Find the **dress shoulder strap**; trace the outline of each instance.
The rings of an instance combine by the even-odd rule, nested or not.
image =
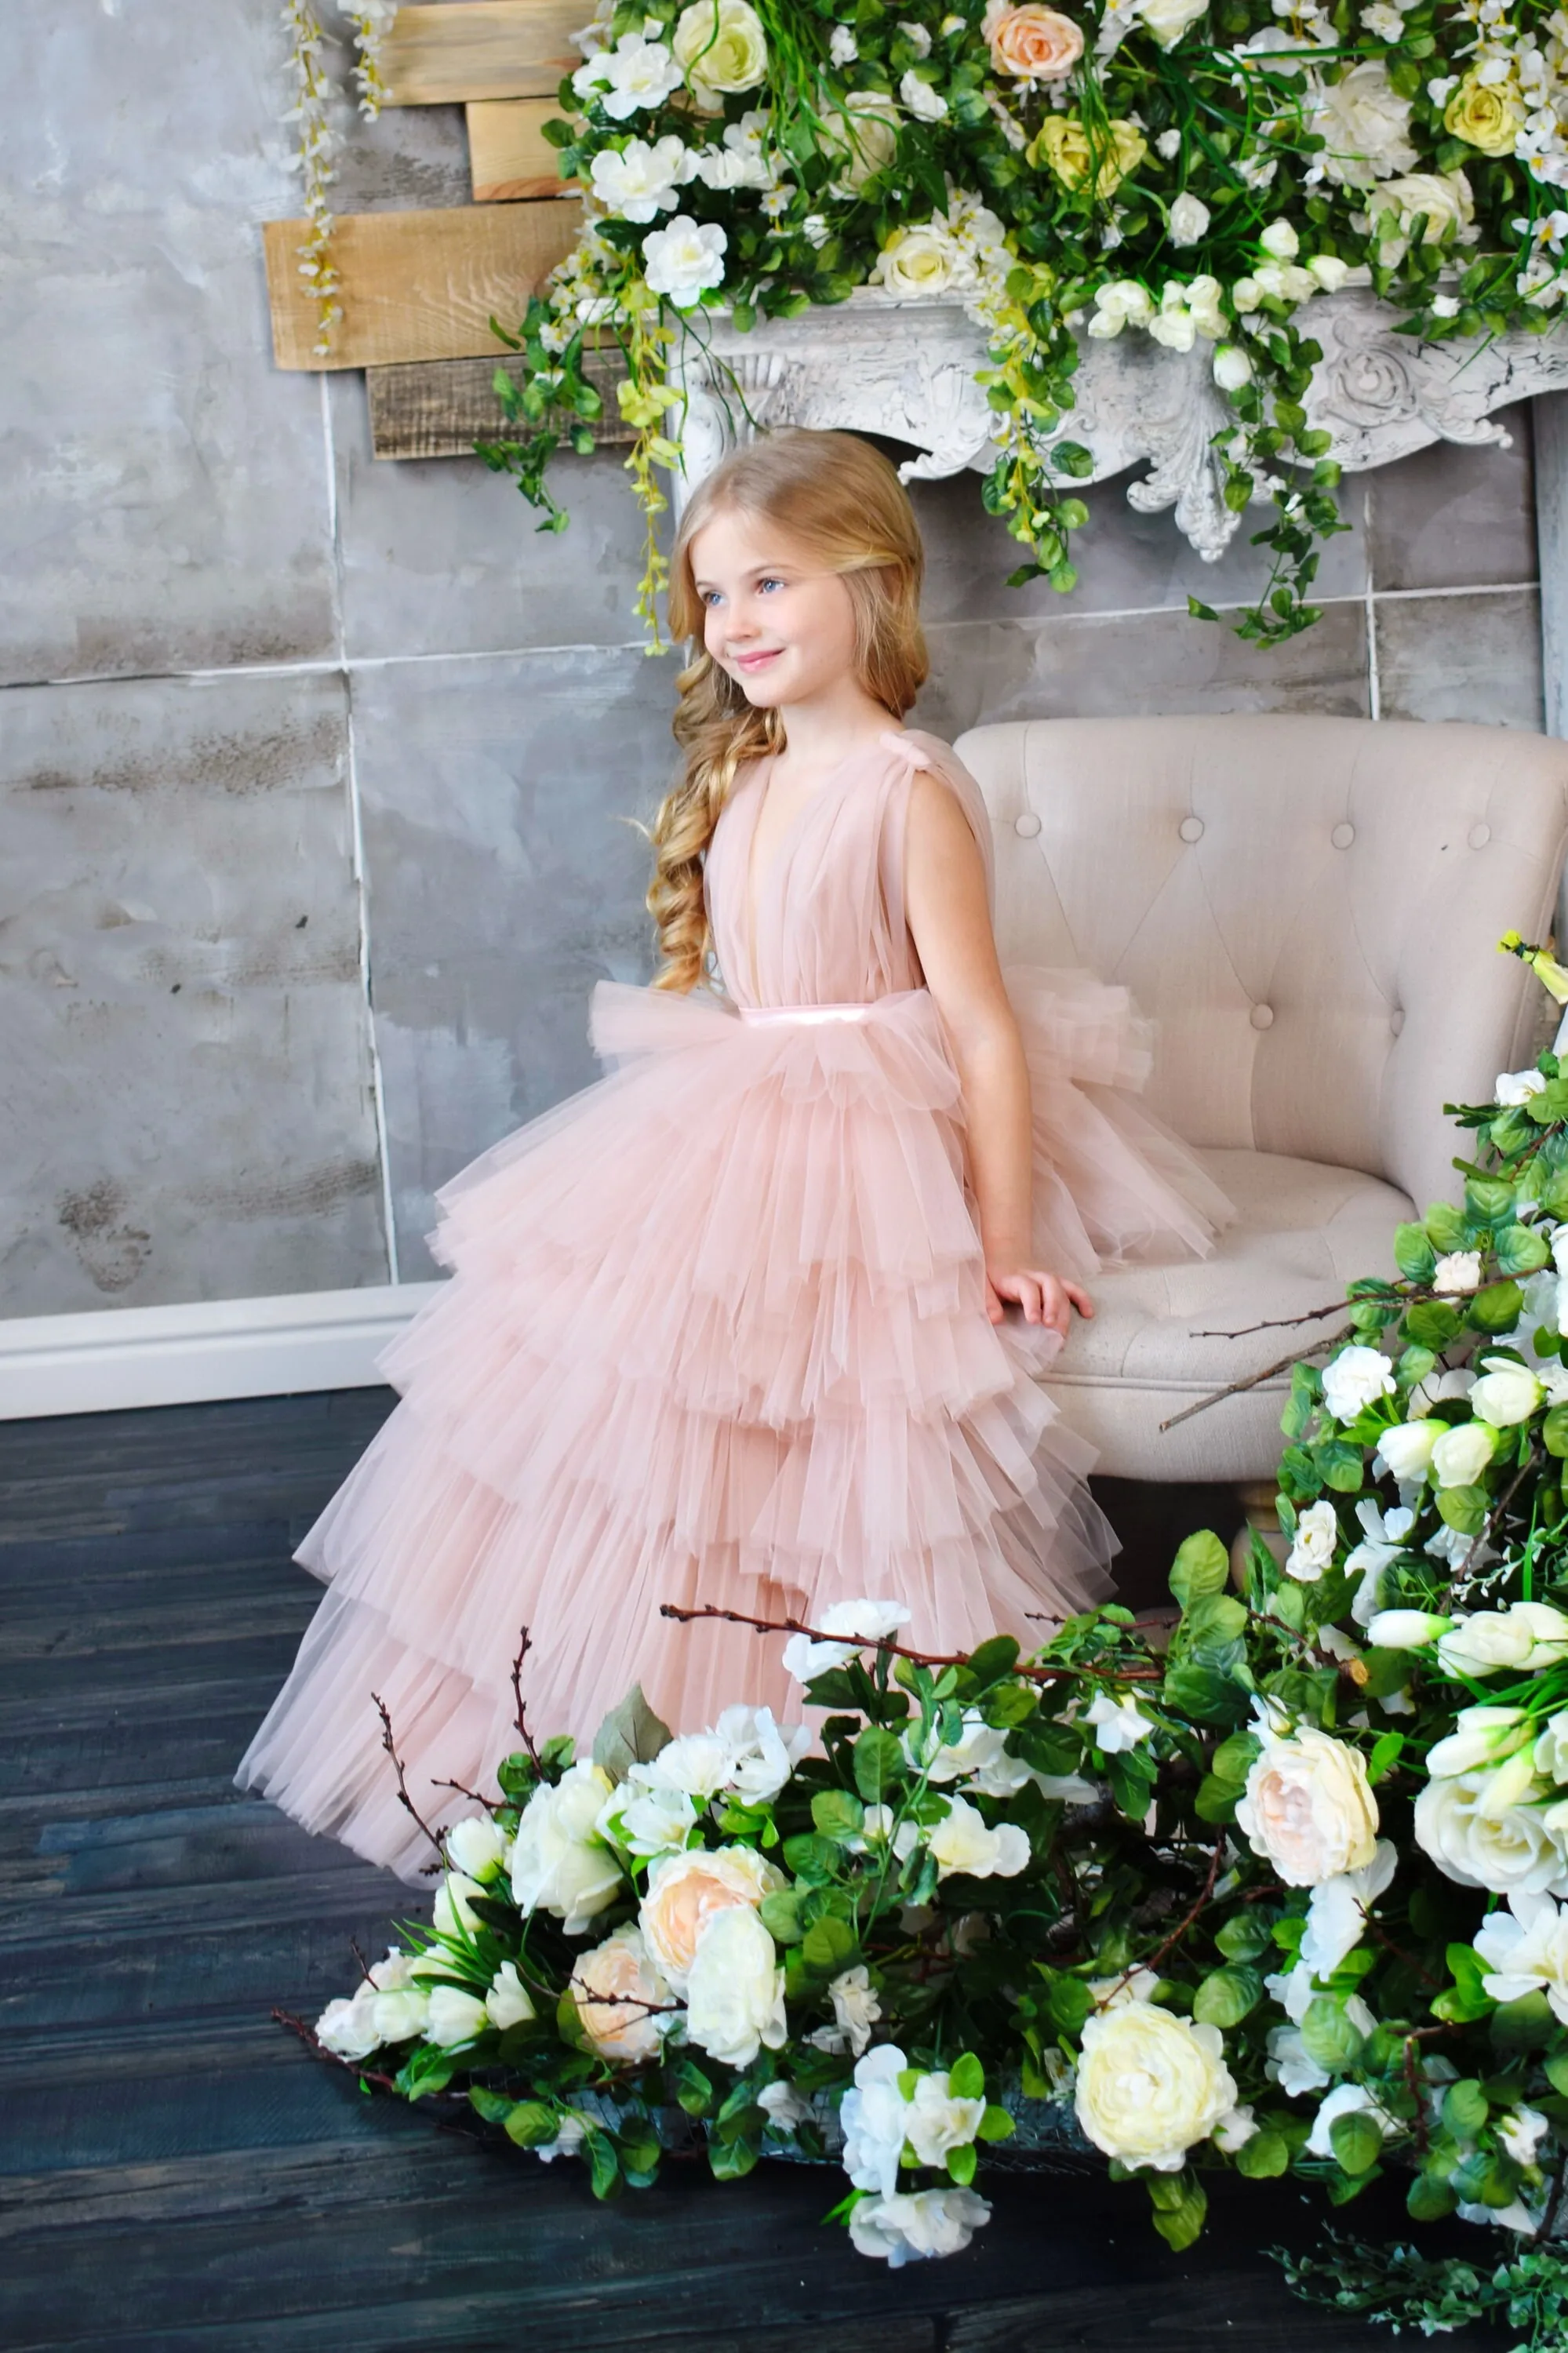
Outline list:
[[[919,730],[888,731],[883,739],[890,748],[900,753],[913,769],[923,769],[938,776],[957,798],[973,831],[983,862],[989,910],[994,922],[996,902],[995,849],[990,812],[980,785],[948,744],[937,736]]]

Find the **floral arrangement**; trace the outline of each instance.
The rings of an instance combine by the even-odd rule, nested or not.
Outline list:
[[[1277,1551],[1256,1538],[1240,1572],[1212,1533],[1184,1542],[1169,1578],[1175,1611],[1143,1624],[1115,1605],[1071,1618],[1029,1655],[1003,1636],[960,1658],[923,1655],[897,1640],[909,1613],[897,1600],[843,1603],[812,1628],[741,1620],[788,1638],[783,1660],[822,1721],[815,1736],[739,1704],[706,1731],[673,1736],[633,1692],[580,1759],[565,1738],[535,1743],[519,1699],[520,1748],[499,1766],[499,1794],[432,1839],[441,1879],[432,1914],[303,2033],[371,2082],[408,2097],[463,2102],[524,2148],[585,2160],[599,2196],[650,2185],[670,2149],[702,2152],[719,2179],[744,2176],[764,2153],[840,2159],[848,2183],[838,2214],[862,2253],[896,2263],[959,2250],[987,2220],[982,2167],[1027,2148],[1076,2149],[1146,2191],[1154,2227],[1179,2250],[1203,2226],[1206,2175],[1300,2176],[1341,2206],[1398,2168],[1412,2219],[1489,2224],[1516,2252],[1474,2265],[1396,2246],[1287,2264],[1298,2288],[1385,2318],[1524,2317],[1535,2347],[1559,2344],[1568,2312],[1568,2261],[1553,2253],[1568,2160],[1568,1067],[1550,1052],[1456,1115],[1471,1140],[1462,1199],[1396,1231],[1393,1275],[1358,1281],[1326,1365],[1298,1364],[1285,1421]],[[1568,974],[1510,935],[1560,997]]]
[[[330,354],[332,331],[342,316],[341,288],[330,245],[334,223],[328,189],[334,176],[334,159],[341,142],[339,98],[326,66],[327,37],[313,0],[287,0],[280,13],[289,43],[289,72],[293,101],[282,119],[296,129],[295,165],[302,175],[307,237],[299,250],[301,274],[309,281],[317,313],[317,339],[312,350],[318,358]],[[397,10],[397,0],[340,0],[339,13],[352,25],[355,56],[352,73],[360,111],[367,121],[377,116],[386,91],[381,71],[382,47]]]
[[[720,308],[742,329],[878,286],[900,299],[959,298],[987,339],[980,380],[994,415],[995,456],[982,494],[1023,551],[1012,580],[1075,586],[1069,543],[1088,512],[1072,487],[1093,465],[1070,431],[1080,339],[1143,334],[1174,351],[1205,349],[1234,419],[1215,439],[1233,512],[1271,500],[1270,579],[1238,633],[1265,642],[1291,636],[1319,617],[1308,599],[1321,542],[1339,523],[1329,434],[1308,427],[1303,401],[1319,350],[1296,321],[1301,304],[1355,278],[1400,310],[1402,330],[1429,341],[1552,329],[1561,312],[1568,227],[1568,16],[1541,0],[1076,0],[1062,7],[994,0],[911,0],[904,9],[809,0],[601,0],[548,133],[588,206],[583,237],[509,340],[527,362],[521,382],[497,373],[514,429],[480,448],[561,529],[566,520],[545,479],[559,447],[587,450],[602,397],[585,364],[599,344],[620,343],[627,369],[617,396],[638,438],[628,464],[650,523],[664,502],[654,469],[679,465],[680,396],[668,380],[677,344]],[[639,607],[656,637],[663,564],[651,528]]]

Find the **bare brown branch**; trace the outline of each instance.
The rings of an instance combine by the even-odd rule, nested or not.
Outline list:
[[[372,1692],[371,1696],[383,1727],[382,1746],[391,1760],[397,1778],[399,1801],[436,1852],[436,1865],[425,1867],[428,1872],[444,1868],[445,1859],[443,1845],[444,1830],[432,1830],[416,1807],[408,1788],[405,1771],[396,1746],[389,1711],[379,1694]]]
[[[854,1637],[828,1632],[792,1618],[768,1620],[709,1605],[688,1609],[667,1603],[660,1605],[660,1615],[682,1624],[707,1620],[747,1626],[761,1633],[800,1633],[815,1641],[849,1644],[853,1649],[872,1649],[928,1667],[962,1666],[968,1664],[968,1653],[927,1654],[885,1638]],[[1049,1667],[1033,1667],[1020,1662],[1010,1671],[1016,1678],[1046,1685],[1075,1677],[1115,1682],[1162,1681],[1162,1670],[1156,1667],[1111,1669],[1064,1664]]]
[[[1252,1375],[1229,1384],[1207,1396],[1159,1424],[1159,1430],[1163,1434],[1230,1397],[1247,1392],[1308,1357],[1327,1352],[1351,1335],[1352,1327],[1347,1324],[1342,1329],[1306,1348],[1298,1349]]]

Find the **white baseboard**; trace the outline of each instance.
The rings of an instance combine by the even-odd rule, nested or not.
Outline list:
[[[0,1420],[376,1385],[383,1379],[375,1359],[441,1284],[429,1282],[0,1321]]]

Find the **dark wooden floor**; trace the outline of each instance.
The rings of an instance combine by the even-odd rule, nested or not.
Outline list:
[[[1055,2353],[1055,2349],[1344,2353],[1390,2340],[1293,2303],[1259,2248],[1273,2239],[1308,2240],[1318,2222],[1295,2189],[1241,2185],[1200,2251],[1171,2258],[1147,2227],[1141,2194],[1092,2183],[1013,2179],[1000,2187],[993,2222],[963,2257],[887,2274],[817,2221],[842,2186],[835,2173],[776,2165],[725,2188],[685,2173],[609,2211],[594,2206],[579,2167],[553,2167],[444,2131],[315,2064],[268,2016],[274,2002],[310,2012],[352,1980],[349,1938],[379,1947],[407,1891],[233,1789],[233,1766],[287,1667],[320,1589],[291,1563],[291,1547],[389,1409],[378,1390],[0,1426],[0,1581],[5,1680],[0,1721],[0,2346],[181,2353],[348,2353],[418,2346],[452,2353],[687,2346],[725,2353]]]

